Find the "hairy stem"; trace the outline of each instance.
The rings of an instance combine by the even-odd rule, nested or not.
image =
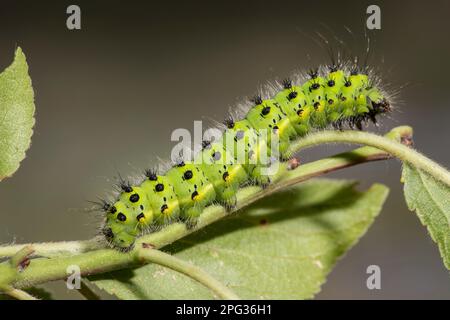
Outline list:
[[[29,244],[20,244],[0,246],[0,258],[11,257],[27,245],[31,245],[34,251],[35,251],[34,255],[49,257],[63,255],[72,254],[78,254],[98,249],[104,248],[104,244],[98,238],[94,238],[89,240],[75,241],[48,242]]]
[[[161,251],[147,248],[143,248],[137,251],[137,256],[142,262],[149,263],[155,263],[184,274],[197,281],[213,291],[219,298],[229,300],[237,300],[240,298],[223,284],[212,277],[207,273],[201,269],[183,260],[179,259],[174,256]]]
[[[39,300],[26,292],[22,290],[10,287],[3,291],[6,293],[6,294],[15,299],[20,300]]]
[[[450,186],[450,172],[443,167],[411,148],[391,139],[366,132],[358,131],[323,131],[308,135],[304,138],[297,141],[291,145],[290,150],[293,153],[306,148],[321,144],[341,142],[368,145],[384,151],[401,160],[410,164],[416,168],[428,173],[436,179],[441,181]]]
[[[123,253],[116,250],[101,248],[98,239],[76,242],[78,241],[56,243],[36,244],[31,244],[36,256],[45,256],[31,260],[30,265],[17,275],[12,283],[6,283],[2,285],[12,285],[16,288],[24,288],[54,280],[64,279],[68,276],[67,267],[71,265],[77,265],[80,269],[83,276],[102,273],[119,269],[136,267],[142,264],[142,255],[140,251],[144,247],[150,247],[156,249],[163,247],[179,239],[224,217],[229,214],[222,206],[214,205],[205,209],[199,219],[196,227],[188,229],[184,223],[174,223],[157,232],[142,236],[136,242],[135,248],[129,252]],[[388,153],[372,147],[363,147],[352,151],[343,153],[327,158],[302,165],[293,170],[287,171],[274,183],[265,189],[255,186],[243,188],[237,193],[238,205],[234,211],[238,210],[252,203],[261,198],[302,181],[350,166],[373,161],[388,159],[392,156]],[[411,138],[413,130],[409,127],[400,127],[394,129],[386,135],[388,139],[392,139],[399,142]],[[0,248],[0,257],[11,256],[27,245],[15,245]],[[299,149],[305,145],[301,143]]]

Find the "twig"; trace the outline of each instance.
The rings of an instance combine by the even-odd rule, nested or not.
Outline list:
[[[18,300],[39,300],[26,292],[22,290],[13,288],[12,287],[8,287],[8,288],[4,290],[4,293]]]
[[[302,139],[300,139],[291,145],[291,152],[297,152],[300,150],[320,144],[333,143],[341,142],[366,145],[374,147],[384,151],[401,160],[409,163],[416,168],[425,171],[436,179],[441,181],[450,186],[450,172],[443,167],[413,149],[393,140],[367,132],[357,131],[324,131],[311,134]]]
[[[0,258],[9,257],[15,254],[25,246],[32,246],[33,250],[35,251],[35,255],[43,256],[48,257],[71,254],[78,254],[98,249],[104,248],[104,244],[98,238],[92,238],[94,239],[79,241],[46,242],[40,243],[10,245],[0,246]]]
[[[50,243],[46,245],[32,245],[37,255],[51,256],[58,254],[53,258],[39,258],[33,259],[29,266],[22,272],[18,273],[11,285],[18,289],[54,280],[65,279],[68,275],[65,270],[71,265],[78,265],[83,276],[97,274],[124,268],[137,267],[141,262],[138,252],[144,243],[148,244],[157,249],[173,242],[228,215],[227,211],[223,207],[215,205],[206,208],[200,217],[197,226],[189,229],[182,223],[174,223],[157,232],[145,235],[138,239],[134,250],[127,253],[123,253],[113,249],[100,249],[73,255],[73,247],[80,251],[96,247],[94,240],[79,242]],[[240,190],[237,195],[238,203],[236,211],[259,199],[296,183],[340,169],[362,163],[387,159],[392,157],[387,153],[372,147],[362,147],[350,152],[343,153],[338,155],[302,165],[282,176],[280,180],[263,190],[256,186],[247,187]],[[400,127],[393,130],[386,136],[397,141],[401,141],[403,137],[411,137],[413,131],[408,127]],[[4,247],[0,249],[0,255],[11,252],[11,248]],[[16,249],[20,249],[24,246],[15,246]],[[68,244],[66,252],[64,246]]]

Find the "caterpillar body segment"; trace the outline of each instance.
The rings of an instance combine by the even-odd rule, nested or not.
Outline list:
[[[213,185],[216,193],[216,200],[220,203],[228,207],[233,207],[236,203],[236,193],[240,186],[248,180],[248,176],[247,172],[242,164],[235,160],[231,152],[233,148],[227,150],[225,142],[221,139],[217,142],[209,143],[205,145],[202,152],[200,152],[195,160],[201,164],[200,167]]]
[[[164,173],[148,170],[143,181],[135,187],[126,183],[121,184],[122,191],[115,202],[104,206],[106,217],[102,230],[105,237],[113,247],[123,250],[130,249],[140,234],[161,228],[175,221],[182,220],[193,226],[205,207],[215,202],[230,208],[236,205],[236,194],[241,186],[251,183],[265,186],[271,182],[272,176],[267,173],[273,164],[289,158],[288,149],[291,141],[316,130],[332,126],[341,129],[344,125],[361,129],[363,124],[369,120],[376,122],[376,116],[390,111],[390,103],[383,91],[375,85],[376,81],[364,73],[332,67],[329,72],[310,71],[307,81],[286,80],[281,83],[276,93],[264,99],[258,96],[252,100],[252,106],[239,118],[229,118],[224,122],[226,127],[219,139],[204,142],[201,150],[191,160],[178,163]]]
[[[208,178],[200,165],[188,162],[182,162],[167,171],[166,175],[173,185],[180,205],[181,213],[181,218],[187,221],[190,220],[194,220],[199,216],[206,206],[212,203],[216,199],[216,195],[213,183]]]

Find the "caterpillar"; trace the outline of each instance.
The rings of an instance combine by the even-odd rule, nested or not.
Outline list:
[[[163,172],[153,169],[146,170],[141,182],[133,185],[121,178],[119,185],[119,193],[114,202],[101,200],[101,208],[106,214],[101,230],[104,237],[111,246],[125,252],[132,248],[137,237],[144,233],[152,232],[175,221],[183,221],[189,226],[194,226],[205,207],[217,202],[229,209],[236,205],[236,193],[244,184],[256,184],[264,187],[272,182],[267,170],[276,163],[291,158],[288,148],[291,141],[307,134],[312,131],[330,127],[341,129],[345,127],[362,129],[364,124],[370,121],[376,124],[378,115],[384,114],[392,110],[388,96],[380,87],[380,82],[367,67],[358,67],[355,62],[349,63],[334,63],[311,70],[302,76],[298,75],[274,84],[269,87],[265,96],[261,94],[254,97],[245,107],[226,118],[220,129],[221,134],[216,139],[204,140],[200,150],[190,159],[181,159]]]

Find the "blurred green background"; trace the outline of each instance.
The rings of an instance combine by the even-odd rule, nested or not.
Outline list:
[[[286,77],[294,70],[303,70],[328,61],[326,51],[316,43],[316,30],[332,38],[335,34],[358,52],[364,51],[366,7],[377,3],[382,9],[382,29],[371,34],[374,53],[371,63],[381,71],[386,83],[395,89],[401,89],[395,112],[378,128],[370,129],[382,133],[397,125],[407,124],[414,127],[416,148],[448,167],[450,161],[449,136],[450,96],[448,79],[450,74],[449,1],[229,1],[174,1],[170,2],[112,1],[76,1],[82,11],[82,31],[69,31],[66,27],[66,6],[75,3],[64,1],[1,1],[0,6],[0,69],[10,64],[16,47],[21,46],[27,56],[36,96],[37,120],[32,146],[19,171],[11,178],[0,183],[0,243],[86,239],[95,234],[100,218],[85,212],[87,201],[107,193],[118,171],[124,176],[138,173],[161,157],[168,158],[175,143],[169,140],[174,128],[192,129],[194,120],[223,119],[229,107],[252,94],[267,81]],[[383,211],[367,234],[334,269],[318,298],[362,299],[399,298],[407,299],[450,298],[450,277],[442,263],[437,249],[415,215],[407,210],[402,194],[399,163],[394,160],[355,167],[331,175],[335,177],[361,180],[364,188],[374,182],[384,183],[392,189]],[[373,264],[380,265],[382,290],[367,290],[366,285],[366,267]],[[313,160],[350,147],[327,146],[306,151],[302,156],[303,161]],[[81,297],[67,291],[62,283],[49,287],[68,298]],[[349,34],[345,27],[350,28],[355,36]]]

